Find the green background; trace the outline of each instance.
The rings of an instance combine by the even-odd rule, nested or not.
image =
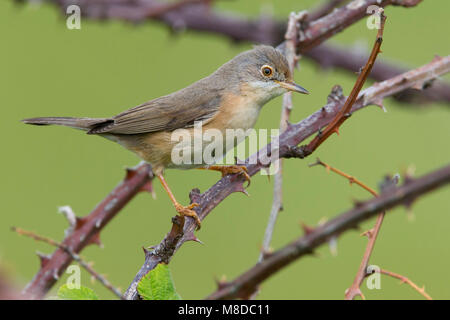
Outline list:
[[[124,168],[140,162],[135,155],[112,143],[66,128],[25,126],[18,120],[35,116],[110,116],[148,100],[177,90],[208,74],[241,51],[251,48],[249,43],[235,44],[223,37],[204,33],[186,32],[175,36],[162,24],[150,22],[137,26],[117,21],[102,23],[82,20],[82,30],[68,30],[59,11],[51,6],[16,6],[10,1],[0,1],[0,103],[2,114],[0,127],[3,144],[1,155],[0,214],[0,260],[12,279],[21,286],[30,281],[40,266],[34,251],[53,252],[53,247],[16,235],[8,229],[17,226],[60,240],[68,223],[57,212],[57,206],[70,205],[78,215],[86,215],[124,177]],[[450,130],[448,105],[435,104],[425,108],[400,104],[390,99],[385,101],[387,114],[376,107],[369,107],[357,113],[342,127],[340,136],[334,136],[308,160],[285,160],[284,191],[284,207],[275,230],[273,248],[279,248],[302,234],[299,221],[314,225],[325,217],[329,218],[351,207],[353,199],[367,199],[371,196],[337,176],[329,174],[322,168],[307,168],[316,156],[375,187],[386,173],[402,173],[411,164],[419,176],[448,163]],[[258,174],[253,179],[248,198],[241,194],[233,194],[217,207],[204,222],[198,237],[206,244],[186,243],[176,255],[170,264],[177,290],[184,299],[202,299],[216,289],[215,277],[233,278],[254,264],[257,259],[272,200],[272,183]],[[449,188],[444,188],[419,200],[413,207],[414,221],[409,221],[403,207],[388,213],[371,261],[385,269],[406,275],[419,285],[424,285],[432,298],[450,299],[450,253],[448,248],[450,217]],[[169,229],[174,210],[159,183],[155,183],[157,200],[142,192],[101,233],[104,249],[92,245],[81,253],[86,260],[95,262],[94,268],[124,291],[143,262],[144,256],[141,247],[159,243]],[[342,299],[358,268],[366,243],[357,231],[345,233],[338,241],[338,255],[333,258],[327,246],[320,248],[317,255],[298,260],[262,284],[260,299]],[[427,0],[418,7],[409,9],[389,7],[382,58],[400,61],[411,68],[430,62],[435,54],[446,55],[450,52],[448,13],[450,2],[446,0]],[[322,71],[305,59],[294,76],[297,82],[312,92],[309,96],[295,95],[292,121],[299,121],[322,106],[332,86],[339,83],[348,95],[356,76],[342,71]],[[292,12],[314,7],[315,1],[247,1],[219,1],[215,7],[258,17],[262,6],[282,19]],[[187,204],[189,191],[195,187],[205,190],[220,178],[216,172],[169,170],[166,177],[179,201]],[[362,290],[368,299],[422,299],[420,295],[398,281],[382,276],[381,290],[368,290],[364,283]],[[330,41],[351,47],[370,47],[376,34],[361,21]],[[279,97],[265,106],[257,123],[257,128],[278,128],[281,101]],[[91,284],[89,275],[83,271],[82,284],[93,288],[102,299],[115,297],[98,283]],[[363,224],[362,229],[370,228],[375,220]]]

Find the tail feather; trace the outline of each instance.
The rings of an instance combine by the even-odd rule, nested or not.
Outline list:
[[[84,118],[62,117],[41,117],[37,118],[30,118],[22,120],[23,123],[35,125],[60,125],[88,131],[100,124],[107,123],[111,121],[111,119],[103,118]]]

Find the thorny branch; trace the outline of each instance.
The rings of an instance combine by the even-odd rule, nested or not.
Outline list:
[[[375,271],[376,272],[387,275],[394,278],[401,280],[402,283],[406,283],[407,284],[411,287],[418,292],[428,300],[432,300],[431,295],[427,294],[424,287],[421,288],[416,284],[408,278],[402,275],[392,272],[382,269]],[[371,274],[367,274],[368,277]]]
[[[359,204],[354,208],[349,210],[324,224],[312,230],[307,234],[273,253],[261,262],[257,264],[234,280],[226,284],[221,284],[221,286],[217,291],[210,295],[207,299],[223,299],[246,298],[258,289],[258,285],[281,269],[303,256],[314,253],[314,249],[326,242],[331,238],[345,231],[356,227],[363,221],[381,212],[406,203],[430,191],[450,183],[450,165],[447,166],[416,179],[407,182],[399,187],[393,187],[387,192],[380,194],[380,196]]]
[[[100,232],[113,217],[137,194],[141,191],[151,191],[151,170],[149,165],[142,164],[135,168],[127,169],[126,177],[90,214],[82,218],[76,217],[68,217],[70,225],[66,237],[60,244],[74,253],[79,253],[83,248],[90,244],[100,244],[100,240],[99,236]],[[52,255],[41,261],[41,268],[24,290],[24,295],[36,299],[42,298],[56,282],[74,258],[64,249],[59,247]]]
[[[103,276],[94,270],[92,266],[88,263],[83,260],[79,255],[75,253],[68,247],[50,238],[42,236],[30,231],[15,227],[12,227],[12,230],[20,235],[26,236],[31,238],[37,241],[41,241],[61,249],[65,251],[71,258],[76,261],[89,273],[105,287],[118,297],[120,299],[122,299],[122,293],[116,288]],[[47,263],[49,257],[41,254],[37,254],[41,260],[41,265]]]
[[[255,20],[234,15],[216,12],[211,9],[211,0],[183,1],[172,4],[156,0],[136,1],[129,0],[113,1],[91,0],[45,0],[58,6],[64,15],[68,5],[79,5],[84,17],[93,20],[102,20],[115,19],[124,20],[135,24],[148,19],[161,22],[176,31],[187,29],[218,34],[225,36],[235,41],[246,41],[257,43],[269,44],[275,46],[284,40],[286,25],[285,21],[277,21],[265,16]],[[379,2],[375,0],[354,1],[335,12],[330,11],[345,1],[333,0],[324,6],[310,12],[298,45],[304,56],[311,59],[325,68],[335,67],[342,68],[351,72],[356,72],[365,61],[365,56],[355,53],[351,50],[347,50],[326,44],[317,45],[339,31],[364,17],[367,6],[374,4],[383,7],[390,5],[409,7],[416,5],[423,0],[386,0]],[[450,103],[450,85],[438,80],[429,88],[418,95],[416,90],[409,90],[398,94],[394,97],[400,101],[411,102],[427,102],[440,101]],[[370,77],[377,81],[383,81],[407,71],[398,67],[398,63],[389,63],[378,61],[374,67]],[[22,3],[27,0],[15,0]]]

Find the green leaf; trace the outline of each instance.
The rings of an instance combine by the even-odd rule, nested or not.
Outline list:
[[[139,283],[137,289],[141,297],[145,300],[181,300],[181,298],[175,289],[169,268],[167,264],[162,263],[157,265],[155,269],[151,270]]]
[[[79,289],[71,288],[66,284],[64,284],[59,288],[58,292],[58,296],[60,299],[67,300],[98,300],[98,296],[96,294],[92,289],[85,287],[81,286]]]

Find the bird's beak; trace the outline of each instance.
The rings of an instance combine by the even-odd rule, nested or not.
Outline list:
[[[309,94],[309,91],[297,84],[293,82],[289,81],[276,81],[280,86],[290,91],[292,91],[304,94]]]

